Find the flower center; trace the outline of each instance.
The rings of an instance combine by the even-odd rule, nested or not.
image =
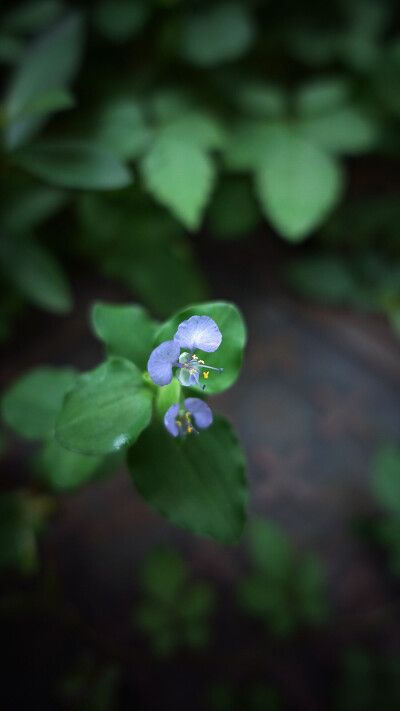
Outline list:
[[[218,371],[221,375],[224,369],[211,366],[205,364],[204,360],[199,359],[196,354],[190,354],[189,352],[185,352],[180,355],[178,364],[180,368],[186,370],[193,379],[193,384],[196,383],[204,390],[206,386],[200,384],[200,376],[207,380],[210,374],[210,370]]]
[[[188,411],[185,412],[181,410],[178,417],[175,421],[178,428],[179,435],[182,439],[186,434],[190,434],[194,432],[195,434],[199,434],[197,429],[193,425],[191,417],[191,413]]]

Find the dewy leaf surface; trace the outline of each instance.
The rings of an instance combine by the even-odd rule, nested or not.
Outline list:
[[[151,392],[144,387],[140,371],[134,364],[122,358],[113,357],[96,369],[82,376],[78,381],[76,387],[68,394],[56,423],[56,439],[64,448],[83,454],[99,455],[116,451],[133,442],[149,423],[151,418]]]

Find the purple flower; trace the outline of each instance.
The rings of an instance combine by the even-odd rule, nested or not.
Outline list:
[[[200,316],[194,315],[180,324],[174,337],[174,341],[178,342],[181,348],[189,350],[191,354],[197,349],[207,352],[213,352],[217,350],[222,340],[222,335],[216,323],[209,316]]]
[[[167,385],[171,382],[173,375],[172,367],[177,364],[179,358],[180,350],[179,344],[174,341],[166,341],[154,349],[149,358],[147,367],[151,380],[157,385]]]
[[[200,376],[207,380],[211,369],[220,372],[224,369],[206,365],[193,351],[197,349],[213,353],[219,346],[222,340],[222,336],[216,323],[210,317],[196,315],[184,321],[179,325],[173,341],[166,341],[156,348],[150,356],[148,363],[148,370],[151,380],[157,385],[167,385],[171,382],[173,375],[172,367],[179,368],[177,376],[180,383],[184,386],[199,385],[204,391],[205,385],[200,385]],[[181,348],[189,349],[180,355]]]
[[[178,435],[182,438],[187,434],[195,433],[198,434],[197,428],[202,429],[206,429],[212,424],[213,418],[211,410],[207,404],[198,398],[186,398],[182,407],[179,403],[175,403],[169,408],[164,417],[164,424],[167,430],[172,436],[177,437]],[[196,426],[195,428],[192,421],[193,419]]]

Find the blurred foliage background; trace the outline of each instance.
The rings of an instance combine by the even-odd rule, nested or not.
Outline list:
[[[37,310],[73,318],[79,284],[89,277],[120,285],[126,297],[147,307],[155,317],[168,317],[175,309],[210,296],[209,264],[234,250],[241,241],[256,245],[261,270],[273,272],[291,298],[383,316],[400,337],[400,12],[397,0],[333,0],[319,4],[304,0],[95,0],[85,3],[56,0],[33,0],[0,4],[0,70],[2,75],[0,185],[0,338],[10,362],[14,340]],[[394,634],[389,645],[369,644],[363,633],[344,649],[337,643],[321,678],[314,677],[321,705],[301,693],[290,663],[317,634],[315,657],[325,654],[335,628],[348,625],[330,603],[324,561],[290,540],[286,532],[265,518],[254,519],[237,551],[238,565],[230,588],[201,577],[185,551],[151,540],[137,572],[138,590],[126,627],[135,640],[130,650],[115,648],[72,609],[50,562],[41,562],[41,551],[64,494],[103,479],[119,462],[84,462],[74,453],[60,461],[58,449],[45,441],[54,415],[50,406],[37,419],[37,430],[21,434],[46,443],[34,458],[31,473],[3,486],[0,501],[0,565],[3,570],[0,615],[15,646],[48,661],[52,643],[57,650],[43,686],[25,692],[17,668],[7,681],[7,709],[33,707],[42,695],[44,708],[79,709],[87,711],[152,708],[130,683],[134,665],[144,677],[155,668],[170,681],[160,688],[179,688],[182,659],[200,669],[201,689],[193,689],[193,708],[266,711],[331,708],[340,711],[396,711],[400,696],[399,641]],[[377,559],[394,595],[381,621],[389,630],[398,613],[400,561],[400,453],[396,442],[380,447],[366,477],[370,505],[367,513],[352,522],[353,534]],[[228,656],[233,626],[244,643],[239,665]],[[277,651],[278,674],[264,674],[262,660]],[[51,398],[63,397],[63,386],[55,382]],[[163,708],[182,708],[177,693],[171,706],[165,698]],[[40,375],[28,392],[41,392]],[[53,624],[58,631],[53,639],[48,629]],[[30,453],[20,463],[26,471]],[[6,451],[8,432],[0,444]]]

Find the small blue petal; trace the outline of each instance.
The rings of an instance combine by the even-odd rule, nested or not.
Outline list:
[[[187,349],[192,353],[197,349],[207,352],[214,352],[220,346],[222,339],[222,335],[216,323],[209,316],[199,316],[195,315],[180,324],[174,337],[174,341],[179,343],[180,347]]]
[[[173,376],[172,367],[178,360],[180,352],[179,344],[174,341],[166,341],[154,349],[150,356],[147,366],[148,372],[151,379],[156,385],[168,385],[171,381]]]
[[[194,419],[195,425],[200,429],[204,429],[208,427],[212,424],[213,420],[212,412],[210,408],[205,402],[198,398],[187,398],[184,402],[185,407],[188,412],[190,412]]]
[[[164,419],[164,424],[167,430],[172,436],[177,437],[179,433],[178,427],[176,421],[180,408],[179,402],[171,405],[165,414]]]

